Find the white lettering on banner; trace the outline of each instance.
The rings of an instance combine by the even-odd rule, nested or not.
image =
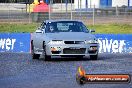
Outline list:
[[[6,48],[5,49],[9,51],[9,50],[13,50],[14,49],[14,45],[16,41],[16,39],[12,39],[6,38],[8,39],[0,39],[0,48],[2,49]]]
[[[8,38],[6,41],[6,49],[9,50],[10,50],[11,42],[12,41]]]
[[[98,39],[99,45],[99,52],[101,53],[105,52],[114,53],[122,53],[124,49],[124,47],[126,44],[125,45],[125,40],[114,40],[110,39],[112,40],[104,39],[106,40]]]
[[[121,40],[120,43],[119,50],[120,54],[123,50],[125,45],[126,45],[124,40]]]
[[[16,39],[12,39],[12,48],[11,49],[13,50],[15,42],[16,42]]]
[[[103,46],[104,52],[108,52],[106,51],[110,52],[112,42],[112,38],[110,41],[110,44],[108,40],[103,40]]]
[[[0,48],[4,49],[5,41],[5,39],[0,39]]]
[[[119,48],[119,45],[117,40],[114,40],[112,44],[112,53],[117,53]]]

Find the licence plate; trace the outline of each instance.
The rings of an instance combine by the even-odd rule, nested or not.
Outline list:
[[[70,49],[81,49],[78,47],[70,47]]]

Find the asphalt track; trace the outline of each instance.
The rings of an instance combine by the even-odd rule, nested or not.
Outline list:
[[[85,69],[88,75],[89,74],[128,74],[132,75],[132,54],[99,54],[99,60],[96,61],[88,60],[85,58],[80,60],[78,57],[78,59],[70,58],[58,59],[56,58],[51,61],[34,60],[31,59],[31,55],[28,53],[0,53],[0,88],[132,88],[132,82],[131,82],[128,84],[104,84],[106,83],[100,84],[89,84],[81,85],[77,84],[75,75],[77,70],[78,66],[82,65]]]

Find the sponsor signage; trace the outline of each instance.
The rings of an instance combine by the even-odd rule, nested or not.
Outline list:
[[[77,71],[76,75],[76,79],[77,83],[81,84],[90,83],[122,83],[120,84],[125,83],[130,83],[131,79],[131,78],[129,74],[86,74],[86,73],[82,66],[80,66]]]
[[[99,53],[132,53],[132,34],[96,34],[94,35],[98,38],[99,46]],[[29,33],[0,33],[0,52],[30,52],[30,42],[31,34]]]
[[[132,39],[132,34],[96,34],[94,35],[98,38],[99,46],[99,53],[132,53],[132,41],[131,37]]]
[[[0,52],[30,52],[30,33],[0,33]]]

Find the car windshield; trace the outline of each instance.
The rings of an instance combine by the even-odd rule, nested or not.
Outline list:
[[[57,22],[51,22],[47,23],[46,28],[46,33],[50,33],[59,32],[89,32],[85,25],[81,22],[75,21],[59,21]]]

